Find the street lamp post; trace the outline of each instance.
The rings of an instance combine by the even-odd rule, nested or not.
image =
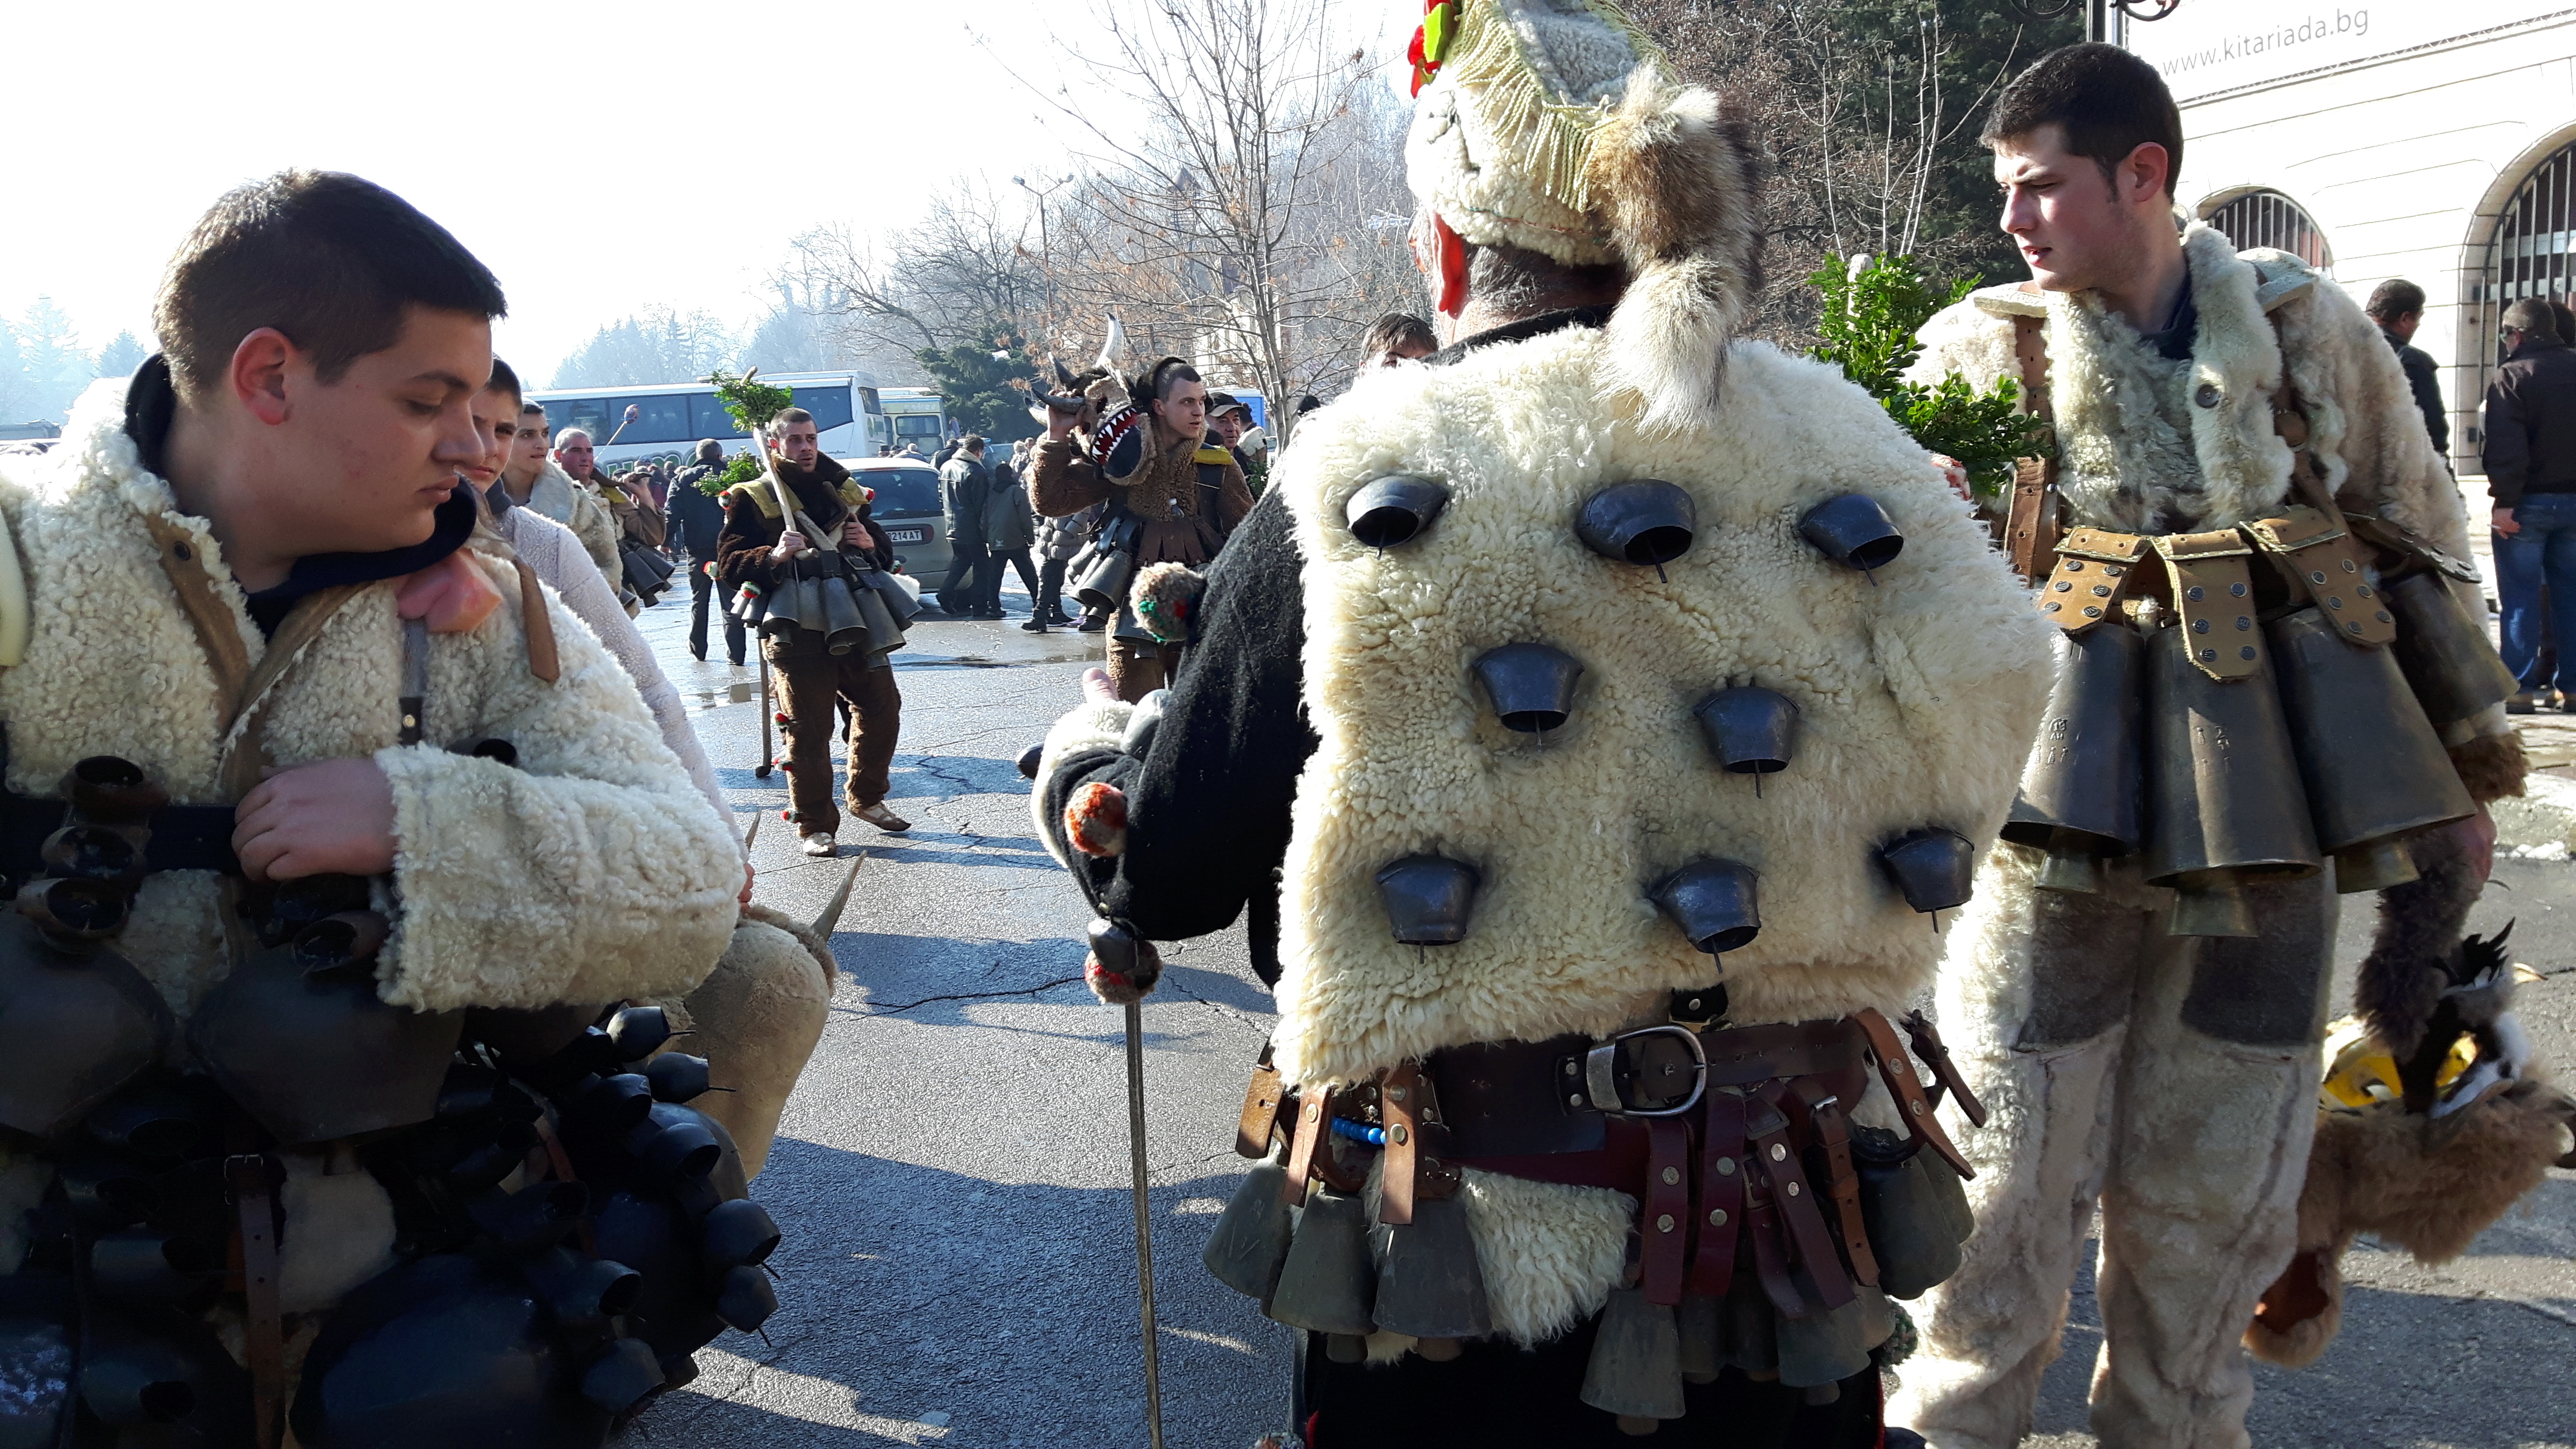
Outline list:
[[[1018,176],[1011,178],[1014,184],[1031,193],[1037,200],[1037,210],[1041,233],[1041,271],[1045,292],[1045,325],[1051,341],[1054,326],[1056,301],[1052,278],[1051,253],[1045,204],[1053,191],[1073,181],[1075,177],[1068,175],[1041,188]]]
[[[2026,21],[2050,20],[2069,14],[2080,4],[2086,9],[2086,39],[2093,42],[2115,42],[2113,15],[2129,20],[2151,22],[2163,19],[2176,9],[2181,0],[2006,0],[2011,9]]]

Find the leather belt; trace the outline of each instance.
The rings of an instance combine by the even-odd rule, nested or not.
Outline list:
[[[1613,1115],[1659,1115],[1687,1110],[1679,1093],[1640,1103],[1630,1094],[1641,1077],[1658,1078],[1692,1057],[1706,1092],[1789,1077],[1825,1076],[1845,1101],[1856,1101],[1866,1086],[1862,1033],[1850,1018],[1692,1032],[1677,1026],[1650,1027],[1600,1043],[1578,1033],[1535,1042],[1503,1041],[1446,1049],[1427,1059],[1424,1069],[1436,1084],[1448,1133],[1445,1155],[1464,1159],[1538,1157],[1599,1151],[1610,1145],[1607,1123]]]
[[[239,876],[240,866],[231,844],[236,823],[233,805],[165,805],[151,813],[144,857],[147,871],[202,870]],[[69,806],[63,799],[21,795],[0,784],[0,872],[14,884],[49,873],[41,855],[46,839],[63,826]],[[9,758],[7,729],[0,725],[0,780],[4,780]]]

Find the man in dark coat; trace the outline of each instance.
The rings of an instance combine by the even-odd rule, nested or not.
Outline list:
[[[883,804],[900,726],[901,698],[889,658],[859,649],[831,655],[822,632],[802,628],[763,638],[763,654],[775,671],[785,728],[791,807],[806,855],[834,856],[841,811],[832,792],[831,737],[839,705],[849,711],[847,806],[850,814],[889,833],[910,827]],[[866,553],[880,568],[894,558],[892,543],[868,515],[867,494],[837,461],[820,452],[818,427],[809,411],[790,407],[771,422],[773,465],[806,520],[838,534],[841,547]],[[810,547],[795,518],[782,516],[765,482],[736,485],[724,494],[725,521],[718,548],[720,581],[730,590],[748,583],[766,589],[784,577],[789,561]]]
[[[716,592],[714,572],[724,520],[724,508],[703,484],[723,470],[723,451],[720,442],[710,438],[697,443],[696,462],[678,474],[668,489],[665,507],[666,540],[669,548],[687,553],[691,593],[690,654],[702,663],[706,658],[710,601]],[[718,603],[728,660],[735,668],[745,665],[746,637],[742,621]]]
[[[2404,279],[2390,279],[2379,284],[2372,293],[2365,309],[2397,354],[2435,450],[2448,458],[2451,429],[2438,382],[2438,366],[2430,355],[2410,344],[2421,323],[2426,296],[2420,286]]]
[[[2488,388],[2484,404],[2482,461],[2488,478],[2502,614],[2502,656],[2523,686],[2508,708],[2528,714],[2543,697],[2576,688],[2576,663],[2567,642],[2576,638],[2576,352],[2556,333],[2557,321],[2547,301],[2527,297],[2507,307],[2503,321],[2509,356]],[[2542,669],[2543,587],[2549,594],[2549,624],[2560,646],[2555,681]]]
[[[936,594],[940,608],[951,616],[1000,619],[1001,610],[990,598],[997,590],[1001,563],[989,553],[986,512],[992,487],[991,475],[982,462],[984,443],[982,437],[970,435],[940,466],[941,500],[947,541],[951,547],[951,570]]]
[[[996,618],[1002,613],[998,593],[1006,568],[1015,569],[1033,604],[1032,624],[1044,624],[1034,608],[1042,592],[1038,572],[1031,550],[1036,542],[1036,525],[1024,482],[1008,454],[987,457],[990,482],[985,509],[986,541],[993,575],[982,600]]]

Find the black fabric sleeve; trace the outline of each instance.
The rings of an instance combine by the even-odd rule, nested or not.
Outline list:
[[[2425,420],[2430,438],[2437,451],[2447,458],[2449,451],[2449,422],[2439,387],[2437,366],[2428,353],[2409,347],[2400,354],[2415,401]]]
[[[1199,642],[1188,650],[1159,725],[1142,760],[1111,749],[1087,751],[1064,759],[1047,782],[1047,829],[1096,908],[1131,923],[1147,938],[1170,941],[1209,934],[1230,925],[1249,903],[1252,965],[1266,983],[1278,979],[1278,871],[1288,845],[1298,780],[1317,743],[1302,707],[1303,600],[1299,561],[1285,505],[1272,493],[1256,504],[1211,566],[1199,617]],[[1126,853],[1106,862],[1073,855],[1062,841],[1062,805],[1081,785],[1095,781],[1116,785],[1127,795],[1129,822]]]
[[[2508,367],[2490,386],[2484,405],[2482,461],[2494,507],[2516,507],[2521,500],[2529,467],[2529,446],[2516,372]]]

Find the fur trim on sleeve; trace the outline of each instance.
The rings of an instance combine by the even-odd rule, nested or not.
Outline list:
[[[1062,832],[1062,820],[1050,818],[1048,785],[1062,761],[1087,751],[1123,749],[1124,733],[1135,707],[1123,701],[1088,702],[1061,717],[1049,732],[1041,748],[1040,762],[1031,794],[1031,810],[1038,837],[1062,863],[1066,863],[1056,844]]]

